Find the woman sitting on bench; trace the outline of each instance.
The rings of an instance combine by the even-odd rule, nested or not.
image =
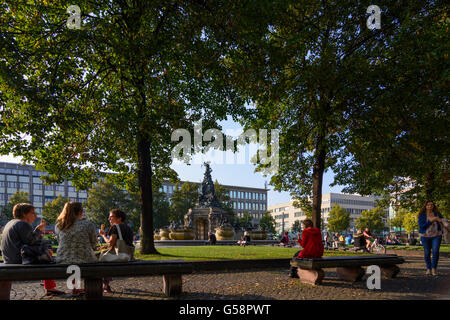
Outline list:
[[[303,249],[297,252],[294,256],[294,258],[322,258],[324,251],[324,246],[322,242],[322,236],[321,232],[319,228],[314,228],[312,220],[308,219],[302,220],[303,227],[303,231],[301,236],[298,232],[298,242]],[[291,278],[298,278],[297,271],[297,267],[291,267],[290,274]]]

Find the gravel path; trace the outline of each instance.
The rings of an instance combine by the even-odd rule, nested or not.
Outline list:
[[[288,270],[251,271],[211,273],[196,273],[183,276],[183,294],[175,299],[184,300],[266,300],[270,299],[279,300],[395,300],[414,300],[419,299],[442,300],[450,300],[450,258],[444,257],[439,260],[438,277],[425,275],[425,265],[422,257],[417,255],[404,256],[406,262],[400,266],[401,271],[395,279],[381,279],[381,290],[369,290],[366,286],[366,275],[362,282],[352,283],[338,279],[335,269],[325,269],[325,278],[321,286],[306,285],[288,277]],[[104,300],[118,299],[131,300],[172,300],[176,298],[166,298],[162,292],[162,276],[155,277],[116,278],[111,284],[114,294],[104,294]],[[38,281],[30,282],[16,282],[12,284],[11,300],[59,300],[82,299],[73,297],[69,294],[57,297],[47,297],[43,288]],[[57,288],[68,292],[65,281],[57,281]]]

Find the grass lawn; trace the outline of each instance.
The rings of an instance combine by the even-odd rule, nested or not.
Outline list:
[[[181,259],[190,261],[201,260],[213,260],[236,259],[258,259],[281,258],[291,258],[300,248],[285,248],[266,246],[248,246],[244,247],[238,246],[188,246],[184,247],[178,247],[156,248],[161,255],[141,255],[136,250],[135,257],[136,259],[147,260],[162,260]],[[324,256],[360,255],[363,253],[360,253],[337,251],[325,251]]]
[[[420,245],[413,246],[407,245],[385,245],[386,249],[401,250],[416,250],[423,251],[423,247]],[[450,244],[441,244],[440,248],[440,252],[450,252]]]

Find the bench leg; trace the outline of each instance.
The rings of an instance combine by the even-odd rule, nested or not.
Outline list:
[[[182,290],[182,275],[180,274],[170,274],[168,275],[163,275],[163,290],[166,295],[170,297],[171,296],[175,296],[181,294]]]
[[[381,270],[381,273],[383,277],[388,279],[395,278],[398,273],[400,272],[400,268],[397,266],[395,265],[391,265],[393,266],[380,266]]]
[[[301,282],[304,283],[308,284],[317,285],[321,284],[324,277],[324,272],[322,269],[312,270],[297,268],[297,273]]]
[[[338,274],[339,278],[343,279],[344,280],[349,280],[353,282],[361,280],[365,273],[364,269],[360,267],[338,267],[336,270]]]
[[[97,300],[102,299],[103,293],[102,279],[100,278],[90,278],[84,280],[85,284],[85,296],[86,300]]]
[[[12,282],[8,281],[0,281],[0,300],[10,300],[10,295]]]

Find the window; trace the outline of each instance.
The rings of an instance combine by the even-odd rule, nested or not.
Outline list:
[[[43,185],[42,184],[38,184],[34,183],[33,186],[34,189],[37,190],[43,190]]]
[[[42,196],[38,196],[34,195],[33,198],[33,202],[41,203],[43,199],[43,198]]]
[[[20,189],[24,189],[28,190],[29,188],[29,183],[20,183]]]
[[[56,191],[64,192],[64,186],[62,185],[57,185],[56,187]]]
[[[12,181],[8,181],[8,188],[17,188],[17,182]]]
[[[44,185],[44,190],[47,191],[53,191],[53,185]]]

